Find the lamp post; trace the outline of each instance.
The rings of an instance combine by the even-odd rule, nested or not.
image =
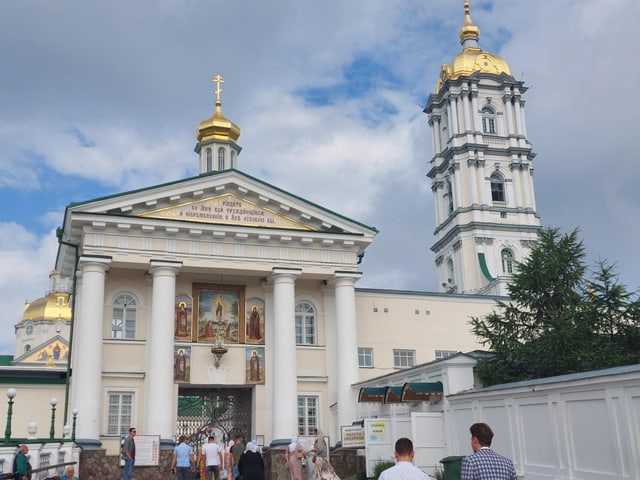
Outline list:
[[[79,410],[75,407],[72,412],[73,415],[72,426],[71,440],[75,443],[76,435],[76,421]]]
[[[9,400],[8,401],[7,419],[6,422],[5,437],[4,444],[9,446],[11,435],[11,423],[13,403],[15,401],[13,400],[17,393],[14,388],[9,388],[6,393]]]
[[[57,402],[58,402],[56,398],[51,398],[50,403],[50,404],[52,408],[51,417],[51,421],[50,434],[49,438],[52,439],[54,438],[55,430],[55,414]]]

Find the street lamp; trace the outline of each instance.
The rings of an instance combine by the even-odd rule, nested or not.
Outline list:
[[[72,412],[73,415],[72,426],[71,440],[75,443],[76,435],[76,421],[79,410],[75,407]]]
[[[55,398],[51,398],[50,403],[52,409],[51,416],[50,439],[54,439],[55,429],[55,414],[56,406],[58,402],[58,400],[54,397]]]
[[[11,435],[11,420],[12,416],[13,400],[17,393],[14,388],[9,388],[6,393],[9,400],[8,401],[7,419],[6,422],[5,437],[4,444],[9,446]]]

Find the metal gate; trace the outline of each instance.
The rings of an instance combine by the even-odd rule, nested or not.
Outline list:
[[[176,436],[187,435],[188,443],[197,449],[207,441],[207,437],[213,434],[218,443],[225,444],[237,434],[249,439],[251,435],[251,424],[252,390],[248,388],[192,388],[186,387],[179,390]]]

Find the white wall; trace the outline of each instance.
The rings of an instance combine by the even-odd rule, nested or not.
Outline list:
[[[469,443],[470,435],[468,429],[473,422],[485,422],[491,426],[495,434],[492,448],[514,460],[518,474],[529,480],[569,480],[640,479],[640,365],[511,384],[503,387],[494,387],[448,396],[449,408],[445,415],[445,427],[449,435],[448,455],[467,455],[471,453]]]

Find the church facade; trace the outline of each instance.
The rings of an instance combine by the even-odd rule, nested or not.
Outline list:
[[[239,434],[268,444],[323,430],[334,444],[340,440],[340,428],[361,419],[356,384],[402,369],[482,347],[469,331],[469,319],[492,311],[517,261],[526,257],[539,225],[534,199],[531,163],[534,156],[526,137],[522,96],[527,89],[512,77],[505,61],[478,48],[479,31],[472,21],[465,1],[465,21],[460,34],[463,50],[450,65],[443,66],[440,80],[425,109],[433,134],[434,153],[429,172],[436,205],[435,258],[441,292],[431,293],[357,288],[360,261],[378,230],[317,205],[245,173],[240,169],[240,128],[223,115],[220,95],[222,79],[218,74],[214,115],[198,124],[196,149],[199,172],[198,176],[69,205],[58,233],[60,244],[53,275],[67,286],[53,285],[44,303],[66,309],[61,313],[29,307],[16,327],[17,349],[13,367],[37,367],[61,372],[67,381],[47,388],[65,400],[67,417],[58,421],[69,423],[72,410],[77,413],[76,440],[86,447],[101,446],[116,455],[121,435],[135,425],[139,434],[158,435],[163,443],[173,443],[178,435],[215,431],[218,441]]]

